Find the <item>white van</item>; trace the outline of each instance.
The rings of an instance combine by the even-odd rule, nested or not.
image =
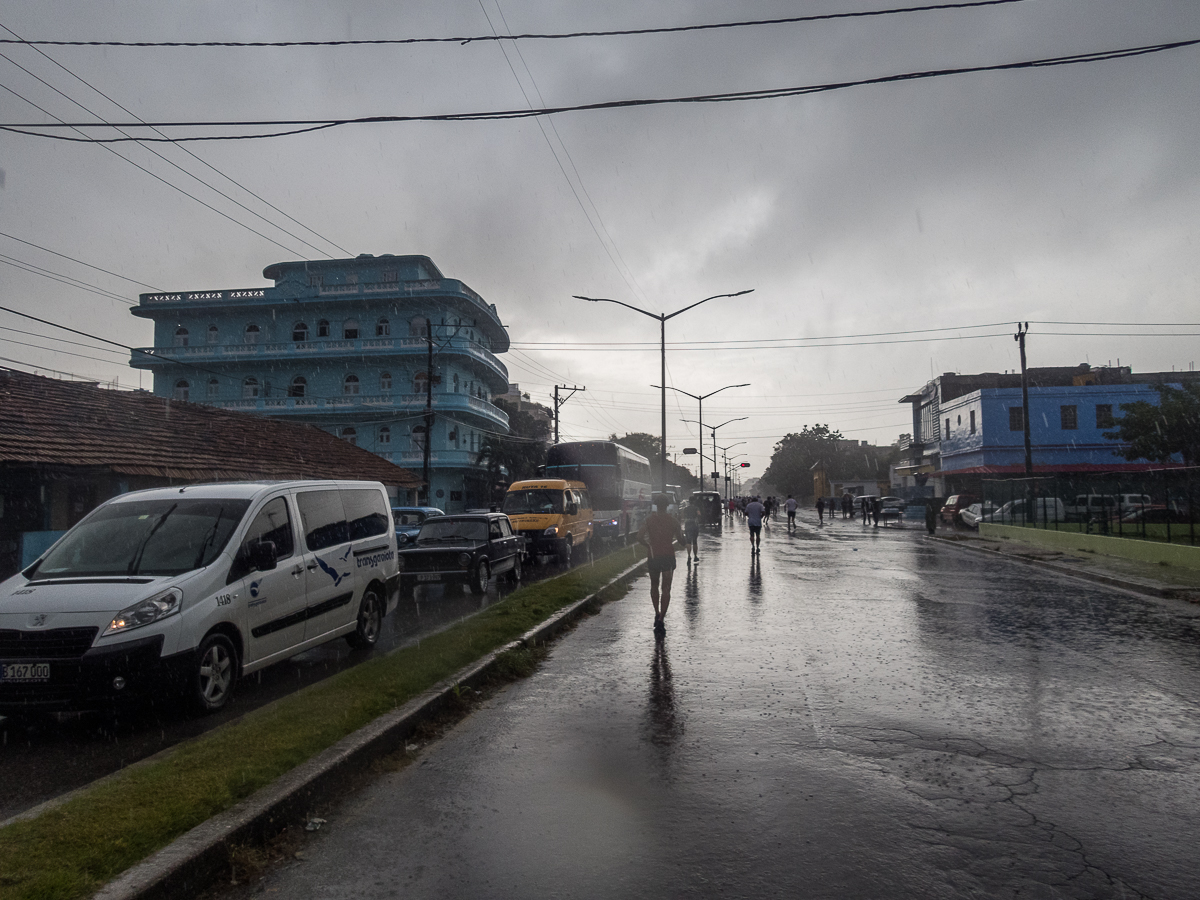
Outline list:
[[[377,482],[303,481],[211,484],[139,491],[113,498],[89,514],[24,571],[0,584],[0,714],[99,705],[179,688],[201,712],[224,707],[239,677],[343,635],[356,647],[371,647],[380,635],[382,618],[395,607],[398,597],[396,541],[386,489]]]

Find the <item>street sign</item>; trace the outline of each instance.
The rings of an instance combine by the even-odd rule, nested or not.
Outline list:
[[[711,474],[711,478],[715,481],[720,477],[720,473],[718,472],[714,472],[712,473]]]

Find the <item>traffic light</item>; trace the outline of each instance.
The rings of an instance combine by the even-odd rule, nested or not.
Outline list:
[[[739,463],[739,467],[749,467],[751,464],[747,462]]]
[[[683,455],[694,455],[698,453],[698,449],[689,447],[683,449]]]

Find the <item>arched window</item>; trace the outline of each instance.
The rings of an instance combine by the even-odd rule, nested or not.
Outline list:
[[[429,322],[426,317],[418,316],[409,321],[409,334],[413,337],[427,337],[429,333]]]
[[[347,319],[343,325],[343,339],[348,340],[357,340],[359,337],[359,322],[355,319]]]
[[[390,335],[390,324],[388,318],[382,317],[376,322],[375,333],[376,337],[385,337]]]
[[[319,320],[317,328],[317,338],[326,338],[330,337],[330,324],[328,320]]]
[[[392,375],[388,372],[383,372],[380,376],[380,383],[379,387],[381,392],[390,392],[392,389]]]
[[[391,437],[390,428],[387,426],[380,426],[378,433],[378,445],[390,445]]]
[[[290,383],[288,391],[288,396],[294,398],[302,398],[306,396],[306,388],[307,384],[306,379],[302,376],[295,376]]]
[[[344,377],[343,388],[344,395],[358,395],[360,391],[360,383],[359,379],[356,375],[350,374]]]
[[[306,342],[309,338],[309,329],[306,323],[300,322],[293,325],[292,338],[292,342]]]
[[[261,331],[258,325],[251,323],[246,326],[244,333],[244,341],[248,344],[255,344],[259,343],[261,336]]]
[[[212,344],[218,343],[219,339],[219,329],[217,325],[211,324],[207,330],[207,343]]]
[[[425,394],[427,389],[428,379],[427,373],[423,371],[418,371],[413,378],[413,392],[419,394]]]
[[[190,386],[188,381],[184,380],[178,380],[174,386],[174,400],[189,401]]]
[[[357,445],[357,433],[354,427],[347,426],[340,429],[340,436],[352,445]]]
[[[207,383],[206,393],[207,399],[214,399],[219,396],[220,386],[218,379],[212,377]]]
[[[187,347],[189,343],[189,331],[184,327],[180,326],[175,330],[173,344],[177,347]]]
[[[260,394],[260,388],[258,380],[254,377],[246,377],[243,382],[242,395],[244,399],[257,399]]]
[[[412,428],[412,444],[414,449],[423,450],[426,430],[424,425],[417,425]]]

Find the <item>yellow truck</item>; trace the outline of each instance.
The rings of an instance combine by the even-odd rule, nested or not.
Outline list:
[[[531,560],[538,561],[542,556],[553,555],[565,566],[569,566],[574,554],[587,549],[592,536],[592,509],[587,487],[583,482],[563,479],[535,479],[515,482],[509,486],[501,509],[509,518],[515,531],[526,538],[526,552]]]

